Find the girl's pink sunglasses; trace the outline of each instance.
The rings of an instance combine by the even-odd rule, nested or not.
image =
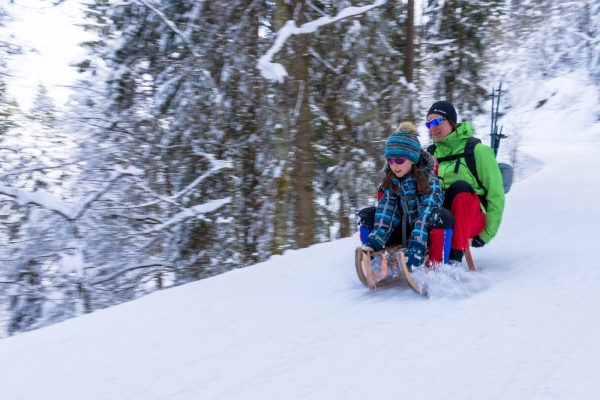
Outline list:
[[[401,165],[408,160],[404,157],[401,157],[397,156],[399,157],[388,158],[386,159],[388,164],[390,165],[394,163]]]

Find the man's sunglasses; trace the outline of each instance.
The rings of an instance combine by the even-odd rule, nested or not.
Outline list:
[[[430,128],[440,125],[444,120],[445,122],[446,118],[440,117],[433,119],[425,123],[427,129],[432,129]]]
[[[388,164],[391,165],[394,163],[400,165],[401,165],[408,160],[404,157],[401,157],[397,156],[399,157],[388,158],[386,159]]]

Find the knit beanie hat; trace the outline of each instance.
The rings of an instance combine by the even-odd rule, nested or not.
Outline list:
[[[427,116],[431,114],[436,114],[441,115],[451,122],[457,123],[457,114],[455,109],[451,102],[444,101],[438,101],[433,104],[428,111]]]
[[[385,149],[385,158],[404,157],[415,164],[419,161],[421,146],[417,136],[409,131],[404,129],[391,134],[387,141]],[[403,122],[400,127],[401,128],[405,127]]]

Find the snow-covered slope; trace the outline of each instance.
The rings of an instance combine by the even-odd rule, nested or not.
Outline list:
[[[420,298],[404,285],[392,286],[372,294],[358,282],[353,269],[353,251],[358,239],[349,238],[274,257],[264,263],[158,293],[122,305],[0,341],[0,399],[26,399],[262,399],[512,399],[596,399],[596,376],[600,370],[600,319],[597,314],[600,301],[600,272],[597,255],[600,237],[600,177],[597,172],[600,131],[595,114],[598,95],[577,74],[532,86],[512,89],[516,100],[520,89],[524,99],[504,119],[506,134],[520,126],[524,139],[521,151],[528,154],[529,175],[515,184],[509,194],[501,232],[489,246],[473,251],[480,273],[456,272],[461,280],[450,288],[432,282],[431,299]],[[545,105],[535,108],[545,98]]]

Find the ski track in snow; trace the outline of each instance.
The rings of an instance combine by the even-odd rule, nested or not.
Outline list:
[[[596,315],[600,301],[600,274],[597,261],[600,181],[596,168],[600,130],[592,116],[598,93],[566,77],[542,83],[555,93],[542,108],[527,115],[528,146],[524,150],[544,164],[540,170],[515,184],[508,195],[501,231],[490,245],[472,251],[481,272],[471,273],[459,268],[448,268],[444,275],[428,277],[430,299],[419,297],[404,284],[393,285],[372,293],[359,283],[354,270],[354,249],[358,241],[356,236],[273,257],[267,262],[161,292],[122,305],[0,341],[0,391],[2,399],[112,399],[398,399],[596,399],[596,376],[600,368],[600,321]],[[534,97],[521,109],[530,110],[538,99]],[[449,284],[454,275],[461,282]]]

